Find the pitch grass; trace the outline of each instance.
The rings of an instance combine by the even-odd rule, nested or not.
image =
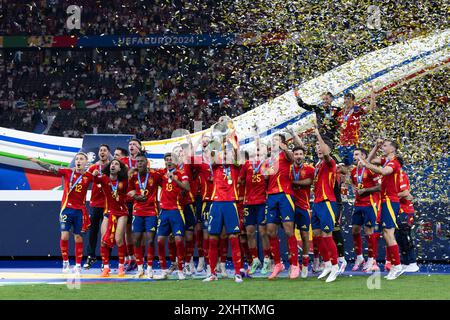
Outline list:
[[[333,283],[326,283],[315,278],[291,280],[285,278],[272,281],[265,279],[249,279],[240,284],[236,284],[230,278],[210,283],[204,283],[199,280],[113,283],[103,284],[81,284],[81,289],[70,289],[65,285],[48,285],[42,284],[32,285],[0,286],[0,299],[28,299],[61,300],[123,299],[132,300],[138,299],[165,300],[194,300],[198,299],[217,300],[242,300],[259,299],[263,300],[298,299],[314,300],[329,299],[361,299],[365,300],[400,299],[410,300],[423,299],[450,299],[450,275],[426,275],[422,276],[403,276],[394,281],[381,280],[380,289],[368,290],[367,285],[367,277],[360,276],[354,277],[341,277]]]

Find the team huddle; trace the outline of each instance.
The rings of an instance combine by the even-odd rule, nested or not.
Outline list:
[[[341,110],[331,106],[332,94],[326,93],[320,106],[307,106],[298,98],[301,106],[316,113],[317,126],[314,130],[316,165],[307,163],[307,151],[301,138],[291,129],[293,147],[289,149],[286,134],[275,133],[268,144],[264,143],[256,136],[254,149],[244,152],[240,150],[236,132],[232,130],[222,137],[220,148],[213,147],[212,137],[205,134],[194,144],[188,136],[176,147],[164,155],[164,168],[152,168],[140,141],[134,138],[129,141],[128,150],[117,148],[112,155],[108,145],[100,145],[98,154],[99,161],[87,168],[88,156],[81,152],[76,155],[74,168],[58,168],[33,158],[29,159],[64,178],[64,190],[60,215],[61,238],[60,243],[64,274],[71,271],[69,263],[69,236],[71,230],[75,240],[75,273],[80,273],[83,254],[83,232],[89,232],[88,256],[84,269],[90,268],[95,261],[98,231],[101,235],[102,277],[109,277],[111,270],[109,261],[112,248],[117,245],[119,278],[132,270],[137,278],[165,279],[175,271],[180,281],[196,273],[206,272],[205,282],[214,281],[227,276],[225,263],[230,245],[234,272],[234,281],[239,282],[257,272],[273,280],[286,268],[281,258],[279,228],[283,229],[287,243],[289,262],[289,279],[308,278],[309,252],[313,251],[312,271],[328,282],[336,280],[337,276],[345,271],[344,242],[340,222],[343,209],[341,191],[351,184],[355,199],[352,221],[352,229],[356,258],[353,270],[361,268],[368,273],[379,270],[377,263],[379,235],[386,240],[386,269],[390,270],[386,278],[393,281],[404,272],[417,271],[410,231],[414,213],[407,174],[402,170],[402,159],[397,155],[398,144],[392,140],[378,140],[370,152],[358,147],[359,120],[367,110],[354,104],[354,95],[345,94],[345,107]],[[368,249],[368,260],[364,259],[361,233],[363,226]],[[161,270],[158,274],[152,269],[156,246]],[[91,183],[90,215],[86,208],[86,194]],[[335,155],[335,140],[339,133],[339,155]],[[199,257],[197,267],[192,259],[196,248]],[[166,260],[166,247],[168,243],[169,266]],[[384,156],[376,158],[380,148]],[[148,263],[144,269],[145,252]],[[311,209],[310,204],[312,194],[314,201]],[[302,253],[301,261],[299,255],[299,245]]]

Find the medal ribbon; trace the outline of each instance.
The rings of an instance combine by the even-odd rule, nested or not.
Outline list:
[[[138,183],[141,190],[145,191],[148,181],[149,174],[147,171],[145,181],[143,185],[140,178],[140,174],[138,172]]]
[[[69,184],[69,193],[73,190],[78,183],[79,183],[83,176],[83,174],[80,175],[77,179],[73,185],[72,182],[74,177],[75,171],[76,170],[73,170],[71,176]]]
[[[297,173],[295,170],[295,166],[293,163],[292,167],[294,178],[295,181],[299,181],[300,179],[301,171],[303,167],[303,163],[301,166],[299,171]]]

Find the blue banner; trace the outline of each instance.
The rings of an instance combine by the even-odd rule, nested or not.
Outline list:
[[[224,46],[233,42],[235,37],[235,34],[188,34],[184,35],[166,34],[154,34],[145,36],[133,35],[115,36],[111,35],[99,36],[84,36],[79,38],[77,42],[77,47],[141,47],[164,46]]]

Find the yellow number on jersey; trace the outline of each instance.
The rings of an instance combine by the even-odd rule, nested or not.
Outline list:
[[[75,191],[77,192],[81,192],[82,188],[82,185],[78,184],[77,186],[76,184]]]
[[[166,190],[168,191],[172,191],[173,187],[171,183],[170,184],[166,184]]]
[[[254,174],[256,175],[252,175],[252,181],[253,183],[257,183],[261,182],[261,174]]]

